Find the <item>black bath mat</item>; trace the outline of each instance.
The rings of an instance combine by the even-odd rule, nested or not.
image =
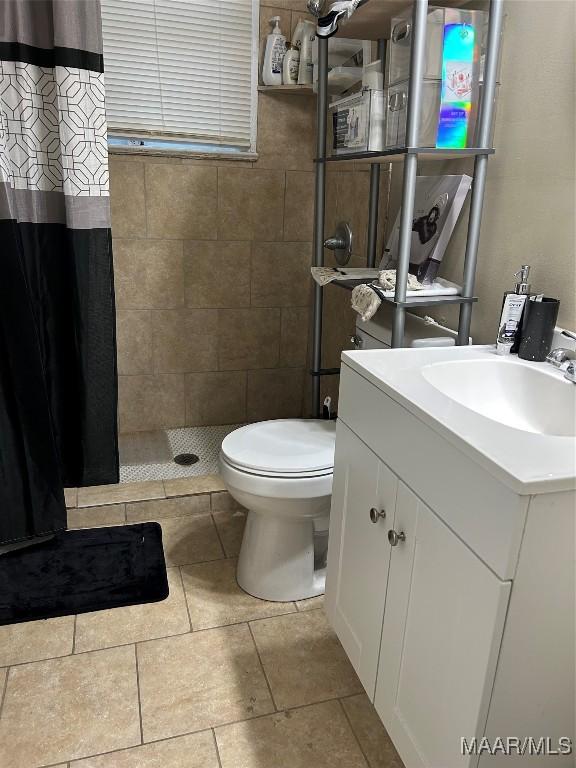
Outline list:
[[[160,524],[153,522],[126,526],[60,531],[50,540],[0,556],[0,625],[88,612],[122,606],[160,601],[166,598],[169,593]]]

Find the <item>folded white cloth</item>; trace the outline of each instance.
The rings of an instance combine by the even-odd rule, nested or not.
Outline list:
[[[369,284],[361,284],[354,288],[351,295],[351,306],[360,316],[362,321],[366,322],[372,318],[380,306],[382,301],[380,295],[381,289],[377,286]]]
[[[396,286],[396,269],[386,269],[379,272],[379,284],[386,290],[394,290]],[[417,280],[416,276],[409,273],[407,280],[407,290],[422,290],[425,286]]]
[[[311,267],[311,273],[314,280],[320,285],[325,285],[334,281],[344,281],[354,279],[361,279],[372,280],[378,277],[379,269],[361,268],[325,267]]]

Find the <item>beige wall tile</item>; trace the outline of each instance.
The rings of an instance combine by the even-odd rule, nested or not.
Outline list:
[[[149,310],[125,310],[119,309],[116,313],[118,374],[140,374],[153,372],[152,349],[152,329],[151,314]]]
[[[114,258],[116,301],[118,309],[174,308],[183,306],[184,300],[182,243],[157,240],[116,240],[114,244]]]
[[[90,755],[134,746],[140,743],[140,731],[135,653],[133,647],[128,646],[67,657],[13,667],[10,671],[0,724],[0,766],[28,766],[49,765]]]
[[[282,308],[281,320],[280,365],[284,367],[305,367],[307,363],[307,353],[309,338],[309,307],[299,307],[297,308]]]
[[[246,519],[246,515],[243,511],[237,510],[235,511],[213,511],[212,515],[227,557],[235,557],[239,555]]]
[[[229,167],[218,168],[218,237],[222,240],[264,240],[273,241],[282,239],[284,194],[285,178],[283,171],[257,170]]]
[[[275,418],[298,418],[302,415],[303,401],[304,370],[299,369],[274,369],[276,370],[248,371],[247,420],[252,422]]]
[[[250,265],[251,243],[238,241],[232,242],[186,241],[184,245],[184,255],[186,302],[187,307],[205,307],[228,308],[250,306]]]
[[[118,405],[119,419],[119,428],[121,432],[131,432],[180,427],[185,425],[185,406],[184,375],[178,374],[157,374],[153,375],[119,376],[119,401]]]
[[[369,173],[365,171],[357,171],[338,174],[337,181],[337,209],[336,220],[349,222],[353,235],[353,254],[357,255],[365,261],[366,257],[366,244],[368,221],[369,197]]]
[[[267,243],[254,243],[252,258],[251,300],[254,307],[264,307],[308,306],[310,300],[312,283],[310,275],[311,257],[311,245],[307,243]]]
[[[181,309],[179,310],[157,310],[152,313],[153,337],[153,354],[154,370],[163,373],[180,373],[203,370],[216,370],[218,360],[217,339],[218,325],[218,311],[214,309]]]
[[[308,611],[251,623],[252,632],[278,709],[303,705],[360,692],[362,687],[343,649],[328,622],[323,611]]]
[[[174,457],[167,430],[153,430],[119,435],[119,444],[120,464],[123,465],[171,463]]]
[[[126,507],[126,517],[128,522],[159,520],[167,518],[177,518],[210,511],[210,493],[197,495],[128,503]]]
[[[138,661],[144,741],[149,741],[200,730],[239,719],[253,717],[273,711],[273,706],[248,627],[244,624],[142,643],[138,648]],[[219,664],[213,664],[216,656]]]
[[[278,363],[280,332],[280,310],[272,308],[268,309],[253,308],[249,309],[227,310],[219,310],[219,370],[237,370],[274,367]]]
[[[205,475],[172,479],[163,481],[166,495],[168,497],[186,496],[185,495],[225,490],[225,486],[220,475],[214,474],[209,475]]]
[[[315,179],[313,171],[287,171],[286,176],[286,187],[284,221],[284,240],[292,242],[303,241],[312,241],[313,236]]]
[[[122,502],[118,504],[94,506],[68,510],[68,528],[73,529],[115,525],[121,525],[125,523],[125,506]]]
[[[146,238],[146,219],[144,181],[144,162],[126,162],[120,158],[110,157],[109,160],[112,231],[114,238]]]
[[[367,695],[363,693],[356,696],[345,698],[341,700],[342,705],[354,732],[369,762],[371,768],[404,768],[404,765],[374,708]]]
[[[307,8],[307,4],[306,0],[270,0],[270,2],[260,2],[261,9],[261,13],[264,13],[264,6],[272,5],[278,9],[286,9],[298,11],[304,14]]]
[[[158,498],[164,498],[164,488],[161,481],[143,481],[139,482],[84,487],[78,489],[78,507],[90,507],[102,505],[119,504],[129,501],[134,501]]]
[[[294,95],[287,97],[281,94],[260,93],[258,103],[258,135],[257,146],[259,158],[256,164],[256,169],[269,168],[292,170],[303,170],[312,171],[315,152],[315,121],[316,99],[313,95]]]
[[[25,622],[11,625],[0,626],[0,667],[53,658],[70,654],[72,650],[74,634],[74,616],[66,616],[46,620]]]
[[[144,745],[121,751],[82,760],[74,763],[72,768],[185,768],[219,768],[219,762],[211,730],[199,733],[191,734],[154,743]]]
[[[182,577],[193,630],[205,629],[239,623],[254,619],[294,612],[296,609],[293,602],[283,603],[266,601],[250,596],[239,587],[236,581],[236,560],[225,560],[182,567]]]
[[[186,375],[186,424],[195,426],[240,423],[246,419],[246,371],[240,371],[201,373],[195,373]]]
[[[163,601],[116,608],[88,613],[79,614],[76,622],[75,653],[95,650],[184,633],[190,631],[190,624],[179,569],[175,568],[167,568],[169,596]]]
[[[332,701],[288,712],[284,712],[253,720],[220,727],[215,730],[222,768],[260,768],[264,766],[287,766],[297,768],[366,768],[366,762],[338,702]]]
[[[163,238],[196,239],[216,239],[217,172],[216,168],[185,165],[156,165],[147,164],[145,177],[146,181],[146,205],[149,236]]]
[[[167,566],[175,566],[220,559],[224,556],[211,514],[199,514],[183,518],[166,518],[161,520],[164,550]]]

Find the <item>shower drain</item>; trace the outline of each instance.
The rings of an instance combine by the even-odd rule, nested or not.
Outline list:
[[[174,462],[179,465],[188,466],[196,463],[200,460],[198,456],[192,453],[182,453],[174,456]]]

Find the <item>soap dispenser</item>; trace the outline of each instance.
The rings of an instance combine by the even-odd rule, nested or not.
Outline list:
[[[270,24],[274,25],[272,31],[267,37],[265,53],[262,72],[262,80],[265,85],[282,85],[282,64],[286,49],[286,39],[279,28],[280,16],[275,16],[270,19]]]
[[[514,274],[518,279],[514,290],[505,292],[502,307],[496,346],[498,354],[516,353],[519,349],[523,315],[526,301],[530,294],[531,285],[528,281],[530,270],[530,265],[522,265],[521,269]]]

